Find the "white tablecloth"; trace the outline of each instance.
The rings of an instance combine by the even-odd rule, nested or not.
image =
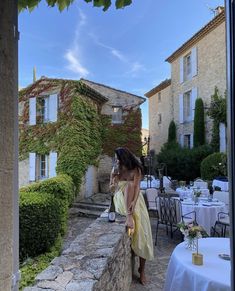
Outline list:
[[[221,188],[221,191],[228,191],[229,189],[229,184],[228,182],[224,182],[219,180],[214,179],[212,183],[212,187],[215,187],[216,186]]]
[[[192,252],[185,248],[184,242],[177,245],[171,256],[167,271],[164,291],[226,291],[230,291],[230,275],[231,269],[230,262],[219,258],[218,254],[230,254],[229,246],[230,246],[228,238],[204,238],[199,240],[199,253],[203,254],[203,258],[204,264],[201,266],[192,265]]]
[[[192,201],[182,201],[182,211],[183,215],[192,211],[196,211],[196,219],[198,224],[204,228],[208,235],[210,235],[211,228],[215,223],[218,218],[218,213],[222,211],[225,212],[227,211],[225,204],[221,202],[222,203],[216,202],[210,202],[212,203],[200,201],[199,204],[194,204],[194,202]],[[220,204],[221,205],[216,205],[216,204]],[[205,204],[206,206],[202,205]]]
[[[193,197],[194,190],[197,191],[201,191],[201,196],[204,197],[202,196],[208,197],[210,193],[209,194],[209,189],[199,189],[197,190],[196,188],[190,187],[190,189],[186,188],[185,189],[179,188],[176,189],[176,192],[180,195],[178,196],[182,199],[186,198],[190,198]]]

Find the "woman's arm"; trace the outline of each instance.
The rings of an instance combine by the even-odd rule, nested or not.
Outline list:
[[[109,187],[111,192],[114,192],[118,183],[119,177],[119,175],[115,173],[114,172],[113,168],[110,175],[110,180]]]
[[[133,198],[128,208],[128,214],[132,214],[134,211],[137,200],[139,196],[140,187],[140,183],[142,175],[140,170],[138,169],[136,169],[134,174],[133,187]]]

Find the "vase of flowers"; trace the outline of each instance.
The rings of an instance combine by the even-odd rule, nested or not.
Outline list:
[[[201,191],[198,189],[196,190],[194,190],[194,203],[197,204],[200,196],[201,195]]]
[[[203,229],[200,226],[192,224],[187,224],[181,223],[180,225],[179,223],[179,228],[183,235],[184,235],[185,247],[190,250],[192,251],[196,251],[197,249],[198,242],[197,240],[202,237],[202,235],[201,233]]]

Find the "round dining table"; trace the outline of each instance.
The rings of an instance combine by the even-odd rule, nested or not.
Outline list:
[[[230,240],[227,238],[201,238],[198,243],[199,247],[199,253],[203,254],[203,265],[194,265],[192,262],[192,251],[185,248],[185,243],[183,242],[177,245],[172,254],[169,262],[165,280],[164,291],[185,291],[183,290],[192,291],[230,291],[231,289],[230,277],[231,271],[231,267],[230,260],[224,260],[218,255],[223,254],[230,255]]]

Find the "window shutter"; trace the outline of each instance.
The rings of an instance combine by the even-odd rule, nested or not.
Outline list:
[[[183,121],[184,118],[183,113],[184,109],[183,111],[184,107],[183,109],[183,94],[180,94],[179,97],[179,123],[183,123],[184,119]]]
[[[56,122],[57,120],[58,104],[58,98],[57,94],[54,94],[49,96],[49,121],[52,122]]]
[[[29,153],[29,181],[35,181],[36,169],[36,153]]]
[[[224,123],[220,123],[219,125],[219,129],[220,143],[220,152],[226,152],[226,128]]]
[[[193,148],[193,134],[190,134],[190,148]]]
[[[183,83],[184,79],[184,59],[182,56],[180,59],[180,83]]]
[[[184,147],[184,135],[182,134],[180,134],[179,139],[179,144],[182,146],[180,147]]]
[[[36,97],[32,97],[34,98],[29,98],[29,125],[36,125]]]
[[[194,119],[195,107],[195,103],[198,96],[197,95],[197,89],[196,87],[192,89],[191,98],[191,106],[192,110],[191,112],[192,122]]]
[[[57,153],[55,152],[50,152],[49,159],[49,178],[54,177],[56,176],[56,172],[57,158]]]
[[[197,61],[197,48],[195,47],[191,49],[193,50],[191,52],[192,60],[192,77],[196,76],[197,74],[197,66],[198,68]]]

